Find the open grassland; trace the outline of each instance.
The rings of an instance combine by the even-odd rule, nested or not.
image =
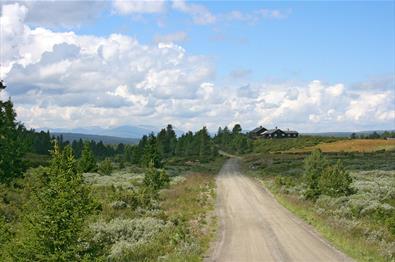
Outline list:
[[[292,150],[297,151],[302,150],[303,148],[316,146],[321,143],[327,143],[344,140],[346,138],[332,137],[308,136],[301,136],[297,138],[270,139],[258,139],[253,141],[253,147],[255,153],[271,153],[288,151]]]
[[[309,153],[280,153],[252,154],[245,157],[244,166],[247,174],[257,177],[276,197],[283,205],[312,225],[337,247],[358,261],[395,261],[395,151],[380,151],[373,152],[333,152],[324,154],[330,163],[334,163],[340,158],[346,168],[351,172],[353,193],[349,196],[333,197],[322,195],[315,201],[305,199],[306,185],[303,178],[304,168],[304,159]]]
[[[323,152],[371,152],[383,150],[389,151],[391,150],[395,150],[395,140],[375,139],[352,139],[348,140],[342,140],[333,142],[329,142],[321,143],[317,145],[313,146],[308,146],[304,148],[300,149],[292,149],[287,152],[309,152],[315,149],[319,149]]]

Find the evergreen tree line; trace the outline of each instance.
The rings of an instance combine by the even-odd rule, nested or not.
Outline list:
[[[173,157],[182,157],[188,159],[198,160],[204,162],[208,161],[217,155],[217,148],[209,134],[206,127],[204,127],[200,130],[194,133],[190,131],[177,138],[176,134],[171,124],[169,124],[166,128],[162,129],[157,135],[152,134],[143,136],[137,145],[126,145],[124,149],[124,160],[130,163],[147,167],[152,162],[155,167],[161,167],[166,159]]]
[[[45,132],[43,131],[37,132],[33,129],[29,130],[22,130],[23,134],[27,141],[29,146],[28,148],[28,152],[43,155],[49,155],[52,147],[52,141],[56,140],[58,144],[61,149],[65,148],[67,145],[71,145],[73,152],[78,159],[81,155],[84,146],[84,142],[82,139],[70,141],[64,140],[62,135],[58,136],[51,136],[49,131]],[[107,157],[113,157],[117,154],[123,153],[124,146],[123,144],[113,145],[106,145],[101,141],[97,142],[93,140],[88,141],[91,151],[98,160],[103,159]]]
[[[384,131],[384,132],[380,134],[375,131],[373,133],[369,134],[360,134],[352,133],[350,136],[351,139],[380,139],[391,138],[395,138],[395,131]]]
[[[228,152],[241,154],[249,152],[252,150],[252,142],[246,135],[242,133],[242,129],[240,125],[236,124],[231,131],[227,126],[223,128],[219,127],[218,131],[214,138],[214,141],[216,145],[223,150]]]

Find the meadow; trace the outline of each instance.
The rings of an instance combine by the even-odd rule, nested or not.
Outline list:
[[[310,146],[299,149],[293,149],[288,152],[307,152],[312,151],[319,148],[323,152],[371,152],[383,150],[389,151],[391,150],[395,150],[395,139],[390,140],[382,139],[351,139],[349,140],[344,140],[326,143],[322,143],[314,146]]]

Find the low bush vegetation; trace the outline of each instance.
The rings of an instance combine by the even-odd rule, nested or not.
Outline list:
[[[253,151],[256,153],[282,152],[289,151],[299,151],[304,148],[317,145],[321,143],[327,143],[345,139],[346,138],[331,137],[309,136],[301,136],[297,138],[272,139],[258,139],[253,142]]]

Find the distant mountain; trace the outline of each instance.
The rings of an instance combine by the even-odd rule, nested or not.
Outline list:
[[[97,126],[76,128],[71,129],[63,128],[39,128],[38,131],[43,130],[45,131],[49,129],[51,133],[69,133],[90,135],[103,136],[108,136],[122,138],[127,138],[140,139],[143,135],[147,135],[152,132],[156,133],[160,131],[161,128],[156,127],[147,125],[135,126],[130,126],[126,125],[110,128],[105,128]],[[184,132],[175,128],[176,135],[180,135]]]
[[[62,135],[64,141],[70,141],[82,139],[83,140],[95,140],[93,141],[98,142],[102,141],[105,144],[117,144],[121,143],[126,144],[137,144],[140,140],[136,138],[127,138],[111,136],[95,135],[76,133],[51,132],[51,135],[55,136],[59,136]]]

